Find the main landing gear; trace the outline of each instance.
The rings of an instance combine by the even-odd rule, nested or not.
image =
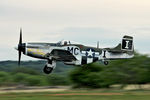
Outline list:
[[[56,67],[56,61],[52,60],[48,60],[48,61],[44,68],[43,69],[44,73],[49,74],[53,71],[52,70]]]

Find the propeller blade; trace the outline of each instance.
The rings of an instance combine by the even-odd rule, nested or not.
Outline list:
[[[20,29],[20,35],[19,44],[22,44],[22,29]]]
[[[20,67],[21,55],[21,51],[18,51],[19,58],[18,60],[18,64]]]
[[[22,45],[22,29],[20,27],[20,35],[18,47],[18,57],[19,55],[18,62],[19,67],[20,65],[21,57]]]

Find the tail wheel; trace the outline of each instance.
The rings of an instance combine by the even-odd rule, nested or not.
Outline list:
[[[53,68],[49,67],[48,68],[46,64],[43,70],[45,72],[43,73],[50,74],[52,72]]]
[[[107,65],[110,63],[108,61],[104,61],[104,64]]]

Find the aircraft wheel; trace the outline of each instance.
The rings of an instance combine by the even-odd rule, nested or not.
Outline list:
[[[104,64],[107,65],[110,63],[108,61],[104,61]]]
[[[45,72],[43,73],[50,74],[52,72],[53,68],[49,67],[48,68],[46,64],[43,70]]]

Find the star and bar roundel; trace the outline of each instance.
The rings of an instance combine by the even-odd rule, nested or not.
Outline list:
[[[84,64],[92,63],[93,62],[97,61],[100,55],[99,56],[99,52],[94,52],[96,51],[92,48],[88,48],[88,49],[85,50],[87,51],[82,51],[81,55],[82,53],[82,59],[81,63]]]
[[[82,56],[84,56],[88,58],[92,58],[99,57],[99,52],[94,52],[96,51],[92,48],[88,48],[88,49],[85,50],[87,51],[83,51],[81,52]]]
[[[91,48],[88,48],[86,51],[85,56],[86,54],[86,57],[90,58],[94,58],[95,56],[95,50]]]

